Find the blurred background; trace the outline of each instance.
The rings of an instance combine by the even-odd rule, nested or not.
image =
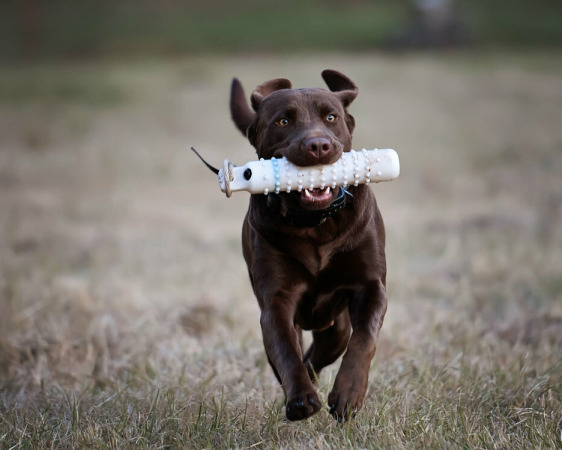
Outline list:
[[[355,148],[395,147],[401,159],[401,178],[373,187],[387,226],[388,287],[390,303],[373,369],[376,396],[384,384],[400,387],[406,404],[450,369],[450,397],[474,399],[469,418],[493,418],[479,386],[491,386],[498,404],[538,408],[536,417],[560,416],[560,397],[545,389],[525,390],[529,379],[560,386],[562,333],[562,2],[558,0],[281,0],[158,0],[3,0],[0,4],[0,392],[5,406],[36,396],[52,403],[62,398],[61,390],[83,389],[82,402],[98,402],[120,389],[146,393],[153,385],[183,390],[191,400],[223,392],[235,405],[249,398],[267,399],[281,394],[262,351],[258,308],[252,294],[240,249],[240,229],[249,197],[242,192],[226,200],[215,179],[188,150],[193,144],[214,166],[226,158],[241,164],[254,158],[254,151],[229,120],[228,99],[231,77],[239,77],[248,95],[257,84],[275,77],[290,78],[295,87],[324,86],[319,75],[324,68],[339,69],[358,84],[360,94],[349,110],[356,117]],[[507,434],[519,432],[517,411],[505,424]],[[264,401],[250,404],[257,424],[264,415]],[[461,356],[469,367],[463,376],[452,372]],[[483,441],[472,441],[473,446],[486,446],[487,430],[474,426]],[[8,419],[27,430],[24,413]],[[547,419],[542,435],[556,436]],[[49,414],[67,413],[61,401]],[[513,448],[508,438],[500,447]]]
[[[306,1],[246,0],[232,2],[213,0],[119,1],[102,0],[97,2],[58,0],[5,0],[0,7],[0,55],[11,60],[38,58],[69,59],[140,57],[231,52],[303,52],[313,50],[373,50],[388,47],[442,47],[466,44],[482,46],[533,47],[541,46],[556,47],[562,44],[562,7],[557,0],[538,0],[531,3],[521,0],[355,0],[348,2],[310,0]]]

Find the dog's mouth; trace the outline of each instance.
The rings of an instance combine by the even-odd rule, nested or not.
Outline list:
[[[299,198],[301,205],[307,209],[314,209],[314,210],[326,208],[332,203],[333,199],[333,191],[330,186],[325,188],[304,189],[300,192],[300,196]]]

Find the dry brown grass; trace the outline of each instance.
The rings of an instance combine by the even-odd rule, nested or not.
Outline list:
[[[205,58],[120,64],[2,68],[0,74],[4,94],[15,88],[19,95],[4,95],[0,117],[0,447],[68,447],[123,448],[170,446],[200,447],[382,447],[549,448],[561,446],[562,246],[562,60],[559,54],[467,54],[438,56],[331,55],[249,59]],[[358,123],[354,147],[394,147],[401,157],[402,173],[399,180],[374,187],[387,226],[390,305],[373,367],[367,405],[354,422],[338,427],[325,411],[307,421],[295,424],[283,422],[281,393],[263,355],[257,306],[252,295],[241,254],[239,233],[248,198],[243,192],[225,200],[215,180],[186,149],[192,145],[217,164],[225,157],[243,164],[254,154],[230,122],[227,101],[230,77],[239,76],[248,90],[269,77],[288,76],[296,86],[320,85],[319,72],[326,67],[341,69],[360,85],[360,94],[352,109]],[[322,374],[319,393],[325,399],[335,370]]]

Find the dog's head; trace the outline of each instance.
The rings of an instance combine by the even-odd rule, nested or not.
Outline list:
[[[230,106],[232,117],[237,127],[249,140],[256,149],[258,157],[266,159],[285,157],[295,165],[304,167],[320,164],[331,164],[338,160],[342,153],[350,150],[355,122],[353,117],[347,112],[347,108],[356,97],[359,90],[354,82],[341,73],[331,70],[323,70],[322,76],[330,90],[317,88],[293,89],[290,80],[280,78],[264,82],[255,89],[251,95],[251,109],[246,100],[243,88],[238,80],[234,79],[232,83]],[[309,192],[294,199],[299,205],[308,209],[321,209],[330,204],[335,193],[328,190]]]

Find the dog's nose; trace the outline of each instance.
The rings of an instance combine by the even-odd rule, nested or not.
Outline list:
[[[320,160],[325,156],[329,154],[331,150],[331,143],[329,139],[321,137],[318,137],[309,139],[305,142],[305,146],[306,150],[319,160]]]

